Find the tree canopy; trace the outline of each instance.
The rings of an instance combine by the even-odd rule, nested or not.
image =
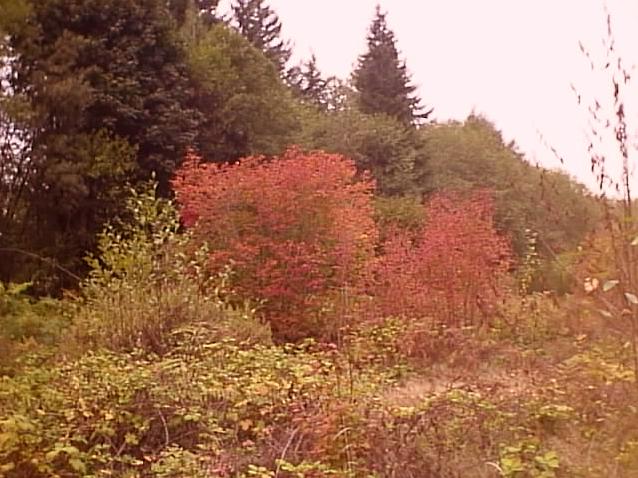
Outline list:
[[[195,86],[195,100],[204,117],[193,144],[206,160],[219,162],[232,161],[244,156],[255,154],[276,155],[285,149],[297,127],[297,109],[290,92],[281,82],[276,67],[257,49],[239,34],[222,23],[204,32],[201,37],[195,39],[189,44],[188,55],[190,70]]]
[[[14,116],[7,123],[19,124],[23,139],[21,147],[28,157],[28,176],[24,177],[18,200],[23,202],[21,224],[22,242],[44,252],[55,250],[61,260],[75,263],[91,245],[95,234],[105,219],[117,213],[119,206],[119,192],[127,181],[156,175],[165,194],[168,190],[168,180],[184,152],[194,139],[200,116],[192,106],[193,93],[181,47],[173,27],[173,20],[162,0],[70,0],[43,0],[24,3],[25,21],[9,26],[7,41],[12,57],[4,94],[6,102],[20,102],[22,107],[4,111]]]
[[[428,168],[428,159],[421,136],[417,132],[394,119],[385,115],[367,115],[351,109],[323,114],[309,114],[304,121],[304,127],[299,141],[304,147],[344,154],[354,160],[360,172],[369,171],[377,182],[377,190],[384,195],[399,195],[420,193],[427,184]]]
[[[584,186],[562,172],[547,170],[528,163],[513,144],[505,144],[499,131],[486,119],[471,115],[465,122],[454,122],[429,126],[421,131],[431,169],[431,187],[435,190],[469,190],[477,188],[487,188],[494,191],[496,202],[495,218],[499,228],[511,236],[516,251],[521,255],[525,249],[525,230],[530,229],[538,233],[542,253],[551,255],[574,247],[595,227],[600,217],[600,212],[595,200]]]
[[[285,74],[287,63],[291,55],[291,48],[288,43],[281,38],[282,25],[277,13],[263,0],[236,0],[232,7],[235,22],[240,33],[252,44],[266,55],[277,67],[281,73]]]
[[[427,118],[431,112],[423,109],[420,98],[415,94],[416,88],[411,82],[405,62],[400,60],[394,33],[387,24],[385,13],[377,6],[376,13],[371,25],[367,39],[367,51],[359,57],[358,63],[353,74],[353,84],[358,94],[358,103],[362,112],[369,114],[385,114],[394,118],[406,125],[416,124]]]

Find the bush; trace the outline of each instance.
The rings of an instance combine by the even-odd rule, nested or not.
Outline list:
[[[26,352],[58,344],[60,337],[69,325],[69,318],[61,301],[48,298],[35,299],[25,294],[31,284],[0,284],[0,375],[7,373],[13,373],[16,366],[16,359]]]
[[[68,320],[64,314],[61,301],[49,298],[34,299],[26,294],[30,284],[11,284],[5,285],[0,282],[0,334],[11,341],[21,341],[32,339],[44,344],[51,345],[57,342],[61,332],[68,324]]]
[[[87,278],[81,285],[80,296],[77,302],[73,335],[82,348],[105,346],[112,349],[132,350],[140,347],[150,352],[164,353],[174,341],[172,331],[178,327],[201,322],[210,328],[219,329],[219,336],[236,333],[259,340],[269,340],[268,329],[253,319],[253,312],[247,304],[233,308],[224,303],[223,296],[227,272],[222,270],[217,277],[211,277],[204,268],[207,253],[205,249],[193,250],[190,235],[179,233],[180,225],[177,212],[170,201],[156,198],[154,186],[140,192],[133,191],[127,205],[130,216],[129,221],[109,226],[99,235],[98,256],[87,257],[91,270]],[[227,325],[233,321],[239,323],[237,327]]]
[[[208,244],[211,250],[209,265],[212,271],[218,272],[231,263],[234,271],[232,282],[235,289],[242,297],[264,301],[264,311],[278,338],[288,340],[327,333],[337,325],[322,313],[323,306],[345,288],[355,290],[362,283],[373,255],[377,236],[372,203],[373,183],[365,178],[358,180],[354,163],[340,156],[319,152],[305,153],[293,148],[280,157],[267,161],[263,158],[251,157],[231,165],[202,164],[198,157],[191,154],[182,166],[173,182],[184,223],[199,241]]]
[[[426,221],[425,208],[422,200],[415,196],[391,196],[389,197],[377,197],[375,200],[375,220],[379,228],[381,242],[386,241],[398,229],[413,234],[418,234],[422,229]]]
[[[385,196],[393,196],[421,192],[427,189],[429,181],[429,155],[425,153],[426,145],[422,134],[386,115],[366,115],[351,108],[344,111],[336,111],[326,114],[309,115],[304,121],[302,133],[299,138],[299,144],[310,149],[318,149],[332,153],[343,154],[354,161],[359,171],[369,171],[376,182],[378,193]]]
[[[320,397],[329,397],[334,389],[334,382],[325,380],[332,370],[329,354],[310,353],[304,349],[260,346],[247,347],[231,340],[212,344],[189,333],[182,333],[179,346],[162,358],[138,353],[91,352],[76,360],[64,362],[51,367],[27,369],[17,377],[0,379],[0,475],[9,478],[35,478],[57,476],[159,476],[174,477],[235,476],[250,463],[261,465],[271,464],[284,453],[291,424],[304,407],[316,406]]]
[[[477,324],[494,310],[510,264],[511,251],[507,241],[498,234],[493,225],[493,208],[489,193],[479,192],[467,197],[454,194],[432,196],[426,208],[427,223],[415,237],[405,230],[397,229],[383,245],[383,254],[377,265],[373,306],[378,314],[385,316],[431,317],[437,325],[452,327]]]

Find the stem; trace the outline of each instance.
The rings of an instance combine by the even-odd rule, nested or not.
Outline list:
[[[9,247],[3,247],[5,248],[0,248],[0,252],[11,252],[19,254],[39,260],[43,262],[47,263],[57,269],[66,274],[70,277],[78,281],[84,280],[79,276],[64,267],[59,265],[53,259],[38,255],[38,254],[17,248]]]

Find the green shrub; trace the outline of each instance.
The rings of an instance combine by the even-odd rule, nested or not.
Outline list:
[[[271,465],[279,457],[287,442],[282,437],[296,414],[301,414],[302,404],[333,395],[334,383],[326,380],[333,366],[326,353],[308,353],[302,348],[263,346],[246,347],[234,341],[211,343],[186,333],[178,347],[162,358],[136,352],[127,354],[108,352],[89,353],[78,359],[47,368],[33,367],[13,378],[6,377],[0,380],[0,475],[9,478],[92,476],[215,476],[214,470],[231,469],[237,472],[249,463]],[[272,457],[263,453],[272,446]]]
[[[91,270],[81,286],[79,299],[76,304],[76,315],[73,336],[81,347],[105,346],[114,349],[130,350],[140,347],[150,352],[165,353],[172,343],[172,331],[180,326],[197,323],[205,324],[222,332],[237,331],[245,337],[269,341],[268,328],[256,320],[253,310],[247,303],[240,307],[230,307],[224,300],[226,280],[231,272],[227,271],[217,277],[209,277],[205,267],[207,252],[205,247],[194,250],[189,235],[180,233],[180,221],[171,201],[156,198],[154,186],[140,192],[133,191],[127,205],[130,221],[110,225],[99,235],[98,255],[86,258]]]
[[[45,344],[52,344],[56,342],[61,332],[68,324],[68,319],[63,312],[61,302],[55,299],[45,298],[36,300],[25,294],[31,284],[0,284],[0,333],[4,338],[14,341],[23,341],[29,339],[33,339]]]
[[[416,235],[426,222],[426,212],[425,207],[420,199],[415,196],[391,196],[389,197],[379,197],[375,198],[375,221],[376,221],[383,239],[397,229],[405,230]]]
[[[31,284],[0,284],[0,374],[14,374],[18,367],[17,359],[29,352],[56,345],[60,337],[69,325],[69,317],[63,302],[49,298],[35,299],[25,294]]]

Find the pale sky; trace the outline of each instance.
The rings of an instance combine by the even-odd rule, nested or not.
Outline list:
[[[441,122],[451,119],[464,119],[472,111],[482,114],[495,123],[507,140],[515,140],[530,161],[549,167],[560,167],[560,163],[542,142],[539,133],[565,158],[565,169],[589,186],[595,185],[586,151],[588,116],[585,106],[579,106],[570,84],[574,84],[586,99],[596,96],[600,101],[609,103],[611,83],[604,81],[605,75],[592,73],[588,62],[579,49],[579,40],[599,59],[604,53],[602,42],[606,32],[605,4],[612,15],[617,47],[628,66],[638,64],[638,0],[486,0],[269,0],[283,23],[283,36],[293,42],[296,59],[306,58],[314,53],[324,74],[348,78],[359,55],[365,51],[365,39],[377,2],[388,12],[388,25],[394,30],[401,53],[425,104],[434,107],[434,119]],[[638,99],[638,78],[633,83],[633,97]],[[229,0],[222,0],[222,10],[227,7]],[[633,108],[634,115],[638,120],[638,110]]]

